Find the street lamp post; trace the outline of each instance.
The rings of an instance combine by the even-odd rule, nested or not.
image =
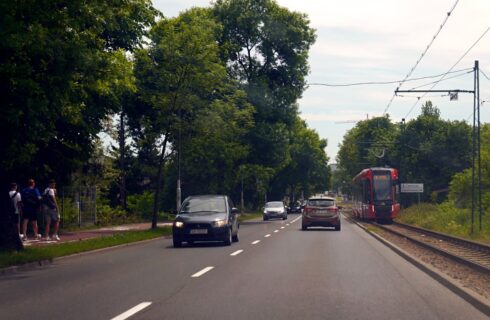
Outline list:
[[[181,157],[182,145],[181,141],[182,123],[182,119],[181,108],[179,108],[179,124],[178,145],[178,175],[177,179],[176,196],[176,203],[177,213],[180,209],[181,205]]]

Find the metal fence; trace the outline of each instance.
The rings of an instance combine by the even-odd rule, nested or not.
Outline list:
[[[79,227],[90,224],[97,224],[97,212],[96,208],[97,198],[97,190],[96,186],[80,186],[78,187],[64,187],[58,190],[58,196],[61,214],[61,222],[63,226],[74,226],[78,225]]]

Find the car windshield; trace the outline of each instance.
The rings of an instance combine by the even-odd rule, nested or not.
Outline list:
[[[266,203],[265,207],[268,208],[281,208],[283,207],[283,203],[281,202],[270,202]]]
[[[220,197],[213,197],[211,198],[191,198],[184,202],[181,209],[180,214],[198,213],[205,212],[226,212],[226,206],[224,198]]]
[[[308,200],[308,205],[312,206],[321,207],[329,207],[334,205],[335,203],[335,201],[330,199],[312,199]]]
[[[387,173],[383,173],[377,174],[375,173],[373,177],[374,195],[374,200],[380,201],[389,200],[391,199],[391,179],[389,174]]]

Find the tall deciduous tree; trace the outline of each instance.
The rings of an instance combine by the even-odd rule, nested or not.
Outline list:
[[[309,71],[308,62],[308,50],[315,40],[314,30],[310,26],[306,15],[290,11],[280,6],[274,0],[217,0],[212,8],[217,20],[223,25],[219,43],[222,49],[222,58],[227,62],[229,74],[240,82],[247,93],[248,99],[257,109],[255,116],[256,127],[248,137],[253,150],[248,162],[270,168],[277,172],[287,164],[288,158],[289,133],[298,115],[296,100],[300,98],[305,86],[305,77]]]
[[[447,189],[449,182],[454,174],[463,170],[471,165],[471,129],[468,124],[462,121],[449,121],[441,119],[439,109],[429,101],[422,106],[422,113],[415,119],[407,123],[406,128],[401,134],[398,145],[399,149],[398,162],[404,172],[403,176],[407,182],[424,182],[425,199],[430,199],[431,192],[436,190]]]
[[[156,214],[160,207],[160,196],[166,153],[169,144],[175,161],[186,165],[181,171],[195,172],[193,161],[203,161],[200,156],[207,161],[214,161],[219,154],[208,150],[218,151],[211,138],[217,138],[216,144],[230,143],[229,138],[235,134],[240,135],[238,124],[250,123],[251,106],[242,98],[228,76],[223,62],[219,56],[219,49],[216,39],[220,27],[209,15],[208,11],[200,9],[192,9],[175,18],[161,20],[151,31],[152,44],[149,48],[138,52],[136,56],[136,72],[142,105],[138,106],[141,116],[138,125],[139,139],[154,139],[150,143],[158,149],[159,159],[157,176],[155,180],[155,198],[153,226],[156,226]],[[221,164],[228,168],[226,161],[233,160],[229,150],[224,150],[227,158],[214,163],[214,171]],[[239,149],[234,156],[240,157],[245,151]],[[228,146],[232,152],[237,151],[234,147]],[[189,151],[194,150],[198,154],[193,154]],[[175,159],[182,158],[181,163]],[[236,148],[241,149],[239,142]],[[231,127],[230,133],[225,131]]]
[[[2,106],[0,116],[3,124],[0,129],[0,154],[4,155],[0,160],[0,179],[24,178],[31,176],[42,178],[55,175],[60,178],[66,178],[84,161],[89,158],[95,135],[101,130],[101,120],[115,107],[111,103],[111,74],[116,71],[111,67],[115,51],[122,49],[131,51],[140,44],[146,28],[153,23],[156,12],[149,0],[61,1],[1,1],[0,6],[0,91],[2,95]]]

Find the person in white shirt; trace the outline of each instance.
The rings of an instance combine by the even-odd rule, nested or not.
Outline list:
[[[58,235],[59,224],[60,222],[60,217],[58,205],[56,199],[56,190],[55,188],[56,184],[54,180],[50,180],[48,188],[46,188],[43,194],[43,201],[44,213],[46,221],[45,236],[47,241],[51,240],[49,233],[50,229],[51,221],[54,221],[53,234],[53,240],[59,241],[60,239]]]
[[[21,195],[19,191],[17,191],[17,184],[15,183],[11,183],[10,192],[9,190],[9,195],[15,209],[14,221],[16,226],[17,232],[18,233],[20,238],[23,239],[23,235],[20,232],[20,216],[22,212],[22,206]]]

